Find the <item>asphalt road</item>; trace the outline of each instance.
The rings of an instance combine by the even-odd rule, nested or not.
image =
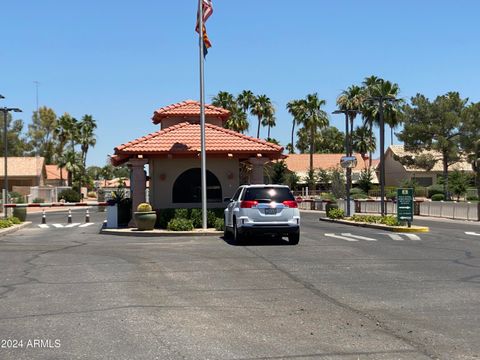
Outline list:
[[[47,226],[39,227],[40,214],[31,216],[32,226],[0,238],[0,340],[13,340],[0,342],[0,359],[318,359],[475,359],[480,357],[479,313],[480,305],[480,225],[447,221],[417,221],[431,227],[431,233],[408,236],[369,229],[319,222],[318,214],[302,213],[302,235],[299,246],[289,246],[285,240],[257,239],[244,246],[233,246],[219,237],[140,238],[98,235],[104,214],[91,211],[92,225],[84,226],[84,211],[73,213],[73,224],[67,228],[65,213],[47,213]],[[24,342],[22,347],[12,348],[16,340]]]

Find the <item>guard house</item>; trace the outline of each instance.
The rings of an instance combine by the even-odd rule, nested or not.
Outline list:
[[[145,201],[145,191],[146,177],[145,166],[149,167],[150,202],[155,209],[170,208],[188,208],[201,207],[201,165],[200,102],[188,100],[155,110],[152,120],[153,124],[160,125],[160,130],[116,147],[111,159],[114,165],[127,164],[131,170],[131,191],[133,210],[140,203]],[[208,207],[224,207],[223,198],[232,196],[240,183],[240,167],[248,168],[249,177],[248,182],[252,184],[264,182],[263,165],[272,160],[283,158],[283,148],[275,144],[223,128],[230,114],[228,110],[210,105],[205,105],[205,130]]]

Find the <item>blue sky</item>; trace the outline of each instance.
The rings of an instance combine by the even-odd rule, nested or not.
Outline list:
[[[285,144],[290,140],[291,118],[285,109],[286,102],[316,91],[327,103],[326,109],[329,113],[335,109],[335,100],[341,91],[352,84],[359,84],[365,76],[374,75],[399,83],[402,97],[407,99],[419,92],[431,97],[450,91],[457,91],[472,101],[480,101],[480,57],[478,17],[480,2],[473,0],[407,0],[401,1],[361,0],[242,0],[213,0],[214,13],[207,23],[208,32],[213,44],[205,65],[207,102],[220,90],[237,93],[245,89],[269,96],[277,109],[277,126],[271,134]],[[115,146],[157,130],[149,119],[156,108],[187,99],[198,99],[198,39],[194,31],[197,0],[160,1],[88,0],[77,2],[54,0],[3,1],[0,25],[0,93],[7,97],[1,104],[24,109],[21,118],[28,123],[35,108],[35,81],[39,81],[39,103],[54,109],[58,115],[67,112],[78,118],[85,114],[92,114],[98,123],[98,144],[89,153],[87,164],[103,165]],[[343,117],[331,116],[331,124],[343,129]],[[256,131],[255,119],[251,118],[251,135]]]

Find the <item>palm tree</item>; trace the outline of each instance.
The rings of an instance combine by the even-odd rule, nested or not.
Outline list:
[[[367,157],[367,154],[375,152],[376,146],[376,140],[373,134],[369,131],[368,127],[364,126],[358,127],[352,133],[352,147],[353,151],[359,153],[364,161],[364,163]],[[369,168],[371,168],[372,160],[369,156]]]
[[[257,138],[260,138],[260,127],[262,120],[269,112],[273,106],[270,99],[265,95],[260,95],[256,97],[254,102],[251,108],[251,114],[257,116],[258,120],[257,133]]]
[[[306,96],[301,107],[303,113],[299,116],[302,120],[302,124],[307,131],[309,135],[310,139],[310,160],[309,171],[313,174],[313,155],[315,152],[315,138],[318,130],[329,125],[329,122],[327,114],[322,108],[326,103],[326,101],[318,98],[318,93],[313,93]],[[310,190],[314,191],[313,184],[310,184]]]
[[[95,121],[91,115],[84,115],[79,125],[79,129],[78,140],[81,147],[81,161],[84,168],[86,167],[86,160],[88,151],[90,146],[94,147],[96,143],[96,140],[94,132],[97,126]]]
[[[237,103],[246,114],[250,110],[254,103],[256,98],[252,91],[248,90],[244,90],[238,95],[237,99]]]
[[[54,134],[58,140],[57,153],[62,153],[67,142],[72,139],[73,122],[75,121],[68,113],[64,113],[63,115],[58,118],[56,125],[54,129]]]
[[[267,126],[268,128],[267,138],[270,139],[270,133],[271,127],[275,127],[276,125],[275,109],[272,104],[272,106],[268,107],[263,119],[262,120],[262,126]]]
[[[289,151],[292,155],[295,151],[294,138],[295,125],[300,123],[302,122],[301,115],[305,113],[302,110],[303,100],[292,100],[287,103],[286,107],[289,113],[292,115],[293,119],[292,123],[291,140]]]
[[[249,122],[248,122],[246,113],[238,107],[236,107],[232,109],[229,109],[230,113],[230,115],[227,121],[225,122],[224,127],[238,132],[243,133],[248,130],[249,126]]]
[[[226,91],[220,91],[217,95],[212,98],[212,105],[224,108],[225,109],[231,111],[231,109],[235,108],[236,106],[236,101],[234,96],[230,93]]]
[[[354,111],[360,111],[364,100],[362,88],[356,85],[352,85],[342,92],[340,96],[337,99],[337,104],[341,110],[352,111],[348,113],[348,117],[350,124],[348,133],[352,134],[354,121],[357,116],[357,112]],[[348,144],[350,145],[349,153],[348,155],[351,155],[351,140],[347,139]]]

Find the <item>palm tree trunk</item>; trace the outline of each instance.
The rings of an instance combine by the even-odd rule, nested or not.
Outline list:
[[[260,138],[260,130],[261,120],[261,116],[258,116],[258,121],[257,134],[257,138]]]
[[[310,155],[309,174],[312,175],[313,173],[313,164],[314,144],[314,128],[312,127],[310,131]],[[315,184],[313,183],[313,179],[310,179],[309,189],[312,193],[314,189],[315,191]]]
[[[270,139],[270,131],[271,127],[272,126],[268,125],[268,133],[267,138]]]
[[[294,145],[294,138],[295,122],[297,121],[293,120],[292,126],[291,139],[291,145],[292,153],[294,153],[295,146]]]

